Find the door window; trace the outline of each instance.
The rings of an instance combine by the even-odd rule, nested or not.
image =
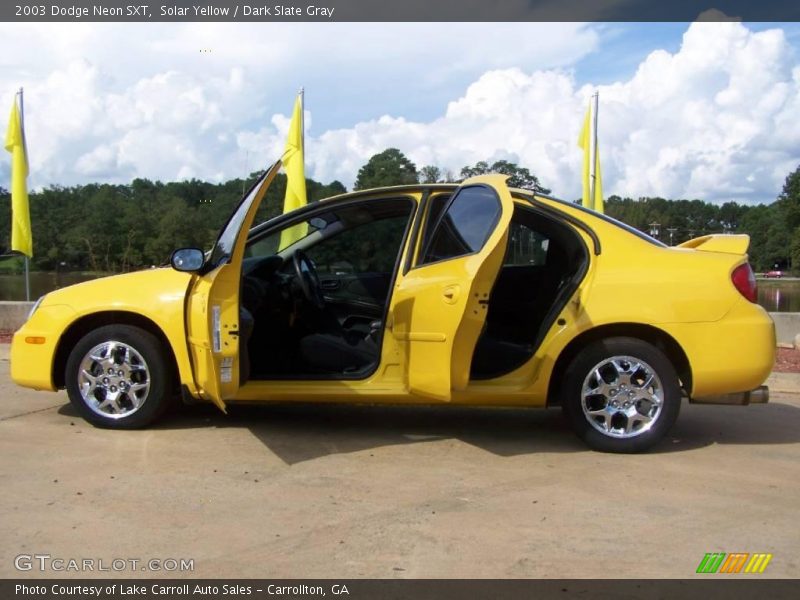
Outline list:
[[[435,225],[421,264],[427,264],[479,252],[494,229],[501,212],[501,203],[494,190],[486,186],[477,185],[461,188],[453,198]]]

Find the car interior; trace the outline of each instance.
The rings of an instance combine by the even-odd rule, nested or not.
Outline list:
[[[305,230],[296,243],[287,245],[279,231],[260,236],[256,230],[247,244],[243,266],[241,302],[244,314],[252,317],[252,330],[247,343],[250,380],[308,378],[362,378],[373,370],[377,363],[391,284],[414,205],[410,198],[391,198],[347,204],[316,215],[304,225]]]
[[[240,331],[246,350],[241,357],[241,380],[308,379],[359,379],[369,376],[378,365],[390,293],[415,205],[408,197],[356,201],[335,206],[294,227],[295,235],[255,227],[246,246],[242,274]],[[557,312],[572,294],[586,268],[587,248],[570,227],[530,209],[517,206],[512,219],[504,263],[490,297],[487,319],[473,356],[471,376],[476,379],[494,378],[514,370],[530,359]],[[428,199],[428,214],[422,232],[422,248],[437,245],[433,235],[451,194],[437,194]]]
[[[490,295],[486,323],[476,345],[471,364],[471,378],[476,380],[496,378],[508,373],[524,364],[532,357],[555,318],[577,287],[585,272],[588,256],[586,248],[581,239],[568,225],[517,203],[511,222],[503,265]],[[449,195],[439,195],[432,198],[427,228],[424,232],[423,248],[430,246],[433,229]]]

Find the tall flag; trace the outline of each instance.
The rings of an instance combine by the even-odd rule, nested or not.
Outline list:
[[[11,250],[19,252],[28,257],[32,257],[32,238],[27,187],[28,165],[23,120],[15,97],[8,125],[5,142],[5,149],[12,154],[11,169],[11,200],[12,215],[11,238]]]
[[[602,186],[602,178],[600,164],[599,150],[597,144],[597,120],[598,94],[595,93],[588,107],[578,141],[578,146],[583,149],[582,186],[582,206],[604,213]]]
[[[281,159],[287,178],[286,191],[283,210],[284,214],[307,204],[306,185],[304,169],[304,131],[303,106],[304,92],[301,88],[296,100],[291,120],[285,149]],[[281,235],[280,249],[284,249],[307,235],[307,226],[304,222],[284,230]]]

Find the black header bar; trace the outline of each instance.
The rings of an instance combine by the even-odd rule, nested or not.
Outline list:
[[[285,22],[499,22],[507,21],[550,22],[653,22],[666,21],[689,22],[699,19],[719,21],[731,18],[754,22],[800,21],[800,3],[788,0],[669,0],[658,2],[650,0],[301,0],[274,1],[270,0],[179,0],[151,2],[147,0],[12,0],[0,3],[0,20],[12,22],[190,22],[194,21]]]
[[[337,580],[260,580],[244,579],[180,580],[82,579],[0,580],[0,597],[4,600],[81,600],[85,599],[122,600],[156,599],[161,600],[211,599],[256,600],[307,600],[316,598],[358,600],[404,599],[423,600],[503,600],[615,598],[703,600],[739,598],[767,598],[771,600],[796,599],[798,591],[798,580],[736,579],[715,576],[706,578],[671,580],[467,580],[404,579],[372,580],[347,579]]]

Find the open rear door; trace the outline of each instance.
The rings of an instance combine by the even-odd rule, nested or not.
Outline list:
[[[486,319],[490,294],[504,259],[509,227],[513,211],[513,200],[505,182],[506,176],[487,175],[468,179],[453,194],[436,221],[427,225],[433,229],[426,248],[421,248],[416,266],[398,281],[393,298],[392,332],[395,337],[405,343],[408,388],[415,394],[443,401],[450,401],[452,390],[463,390],[468,386],[473,352]]]
[[[186,303],[186,322],[190,354],[193,363],[195,382],[202,396],[214,402],[221,410],[225,411],[225,400],[234,397],[240,386],[240,340],[241,317],[239,296],[243,256],[248,233],[265,192],[279,170],[281,163],[277,162],[260,178],[243,199],[221,233],[202,271],[196,276],[190,285]]]

